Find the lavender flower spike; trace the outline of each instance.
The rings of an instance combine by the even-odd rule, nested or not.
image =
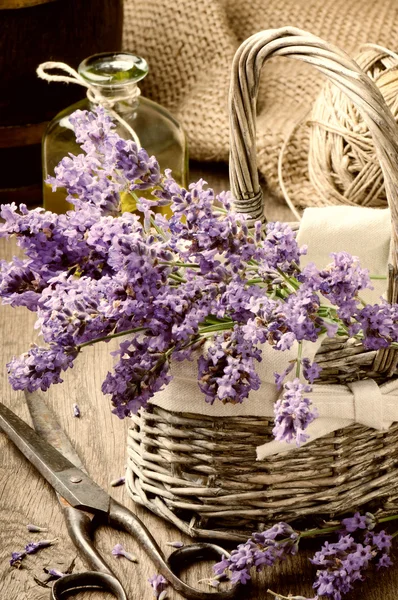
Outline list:
[[[119,558],[123,556],[131,562],[138,562],[138,559],[133,555],[125,550],[121,544],[116,544],[114,548],[112,549],[112,553],[115,557]]]
[[[30,542],[25,546],[25,550],[26,554],[33,554],[37,552],[39,550],[52,545],[57,541],[57,538],[56,538],[52,540],[41,540],[37,542]]]
[[[275,416],[275,425],[273,429],[273,433],[277,441],[285,441],[289,443],[295,439],[297,446],[307,440],[309,436],[303,432],[314,419],[317,415],[315,410],[311,410],[311,401],[303,395],[311,391],[311,386],[302,384],[297,377],[291,382],[285,382],[284,387],[285,391],[281,399],[276,402],[274,410]]]
[[[378,534],[368,531],[364,538],[363,543],[359,543],[350,535],[342,535],[336,543],[325,542],[320,551],[316,552],[311,562],[321,568],[317,572],[314,587],[320,596],[325,596],[331,600],[341,600],[342,595],[350,592],[355,581],[363,580],[363,572],[367,570],[371,562],[378,558],[377,568],[391,566],[391,560],[388,556],[392,537],[381,530]],[[359,521],[359,514],[355,519]]]
[[[163,591],[164,591],[168,584],[167,580],[161,575],[154,575],[148,580],[153,589],[155,597],[159,600]]]
[[[298,545],[299,537],[297,532],[293,530],[291,526],[281,521],[269,529],[263,532],[256,533],[244,543],[240,544],[231,554],[229,558],[223,557],[221,561],[213,566],[213,570],[216,575],[227,575],[232,584],[240,583],[245,584],[252,578],[250,573],[253,568],[260,572],[266,566],[271,566],[288,555],[295,555],[298,550]]]

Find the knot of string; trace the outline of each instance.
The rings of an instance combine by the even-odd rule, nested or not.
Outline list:
[[[89,84],[78,72],[67,64],[62,62],[48,61],[39,65],[36,71],[39,78],[50,82],[54,81],[57,82],[72,83],[80,85],[86,88],[87,92],[87,97],[90,102],[101,106],[115,119],[123,126],[127,129],[139,149],[141,147],[138,136],[132,128],[113,108],[118,102],[126,100],[126,94],[120,95],[115,94],[110,97],[105,97],[98,88]],[[140,91],[139,87],[135,85],[128,100],[133,100],[139,97]],[[63,71],[69,75],[56,75],[47,72],[54,69]]]

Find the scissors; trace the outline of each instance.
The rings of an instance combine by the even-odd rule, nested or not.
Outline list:
[[[180,548],[173,552],[167,560],[151,534],[141,520],[128,509],[112,498],[89,477],[79,457],[40,393],[25,394],[35,430],[0,402],[0,428],[18,448],[55,490],[64,514],[69,535],[90,569],[84,572],[66,575],[54,582],[51,592],[51,600],[61,600],[79,591],[98,590],[110,592],[120,600],[128,600],[125,590],[120,582],[95,548],[93,540],[93,532],[102,523],[118,529],[122,529],[131,534],[151,558],[159,573],[165,577],[174,589],[190,600],[231,600],[237,596],[239,585],[235,585],[226,591],[211,593],[193,588],[180,579],[179,572],[184,566],[202,559],[218,559],[223,555],[229,557],[228,553],[217,545],[209,543],[197,543]]]

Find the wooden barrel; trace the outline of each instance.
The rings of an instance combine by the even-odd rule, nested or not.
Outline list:
[[[41,138],[47,122],[62,109],[84,97],[86,91],[78,85],[46,82],[36,76],[36,68],[40,63],[48,60],[65,62],[76,68],[84,58],[96,53],[121,49],[123,13],[123,0],[0,0],[0,202],[25,202],[31,204],[40,204],[42,184],[41,165]]]

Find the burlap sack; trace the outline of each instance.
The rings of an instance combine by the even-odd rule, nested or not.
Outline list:
[[[146,58],[150,65],[150,74],[141,86],[143,94],[162,104],[174,113],[186,130],[189,140],[191,158],[203,161],[228,161],[228,125],[227,102],[231,61],[236,49],[245,38],[260,30],[293,25],[309,31],[339,46],[354,56],[363,42],[378,43],[396,50],[398,46],[398,1],[393,0],[152,0],[125,0],[124,48]],[[278,58],[266,64],[263,71],[258,104],[258,166],[272,193],[281,195],[277,171],[278,159],[283,142],[298,122],[306,116],[321,89],[322,77],[314,69],[300,62]],[[297,134],[293,135],[286,150],[284,164],[284,178],[287,189],[295,204],[304,206],[316,204],[316,192],[308,181],[308,128],[300,127]]]

